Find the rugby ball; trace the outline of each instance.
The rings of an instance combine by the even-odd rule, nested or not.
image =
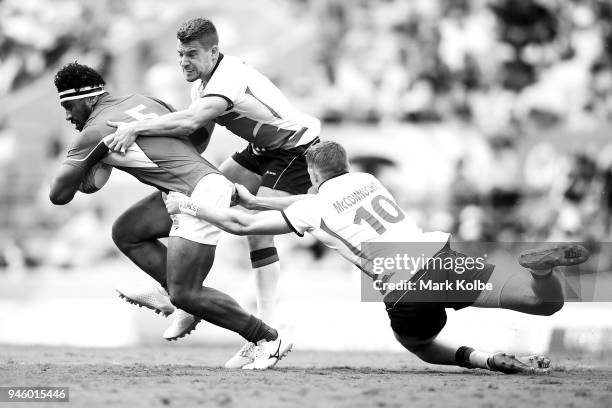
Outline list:
[[[102,162],[98,162],[86,173],[78,189],[80,191],[86,194],[91,194],[100,190],[106,183],[110,177],[112,170],[112,166]]]

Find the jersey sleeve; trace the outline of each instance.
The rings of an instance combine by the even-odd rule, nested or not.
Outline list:
[[[317,202],[315,198],[311,198],[297,201],[281,212],[285,220],[291,229],[299,236],[303,236],[305,232],[310,232],[320,227],[321,223],[321,213]]]
[[[246,92],[247,82],[244,69],[244,64],[237,61],[226,61],[222,60],[209,81],[206,85],[203,97],[212,96],[216,96],[221,97],[228,102],[228,111],[233,109],[234,104],[240,95]]]
[[[192,103],[198,99],[200,98],[199,91],[199,89],[201,85],[201,80],[199,79],[195,81],[194,81],[191,87],[190,94],[191,101]]]
[[[64,163],[67,164],[84,169],[88,169],[103,158],[108,152],[108,148],[103,142],[103,134],[95,128],[86,128],[78,135],[77,139],[73,142],[69,148],[66,159]]]

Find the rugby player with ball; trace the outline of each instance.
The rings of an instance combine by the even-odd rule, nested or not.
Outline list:
[[[127,122],[155,117],[171,112],[171,108],[161,101],[141,95],[112,96],[107,92],[103,78],[92,68],[75,62],[64,66],[55,76],[55,84],[59,94],[60,103],[66,114],[66,120],[74,124],[79,133],[69,147],[66,159],[56,173],[51,185],[50,198],[53,204],[62,205],[69,203],[79,189],[88,192],[101,188],[111,172],[99,162],[131,174],[143,183],[153,186],[162,192],[178,191],[192,199],[195,204],[229,208],[234,187],[213,165],[200,156],[188,138],[166,137],[141,137],[122,153],[110,151],[102,139],[116,130],[106,122]],[[291,350],[293,344],[260,319],[248,313],[230,295],[202,285],[213,264],[216,246],[220,235],[219,229],[205,221],[189,215],[181,214],[172,217],[173,223],[165,256],[150,260],[161,272],[158,281],[167,291],[173,305],[201,319],[235,332],[256,345],[253,361],[241,368],[247,369],[266,369],[272,367]]]

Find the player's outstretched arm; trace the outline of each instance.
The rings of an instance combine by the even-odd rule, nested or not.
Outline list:
[[[266,197],[256,196],[250,193],[247,188],[239,184],[235,184],[236,189],[235,202],[236,205],[240,205],[249,210],[283,210],[287,208],[295,202],[308,198],[313,196],[309,194],[295,195],[279,197]]]
[[[191,134],[225,112],[228,107],[228,103],[225,99],[215,96],[209,96],[204,98],[200,98],[193,102],[188,109],[170,113],[164,115],[149,119],[126,123],[115,122],[111,121],[107,122],[110,126],[117,127],[117,130],[112,134],[105,137],[104,142],[111,151],[121,152],[125,153],[130,145],[132,145],[138,136],[154,136],[177,137],[189,136]]]
[[[207,206],[198,206],[195,202],[185,195],[180,193],[170,192],[166,199],[166,206],[168,211],[171,215],[176,214],[188,214],[205,220],[225,231],[237,235],[277,235],[292,232],[291,228],[284,219],[279,211],[265,211],[253,214],[249,214],[238,210],[226,208],[218,208]]]

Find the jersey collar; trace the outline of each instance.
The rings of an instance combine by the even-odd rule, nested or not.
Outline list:
[[[85,124],[86,127],[89,123],[91,121],[96,117],[97,117],[101,110],[106,107],[108,101],[112,101],[116,98],[113,98],[108,92],[106,93],[101,95],[95,105],[94,105],[91,113]]]
[[[331,180],[338,178],[347,174],[348,174],[348,172],[344,172],[333,176],[325,180],[319,185],[318,190],[321,191],[321,187],[326,183]]]
[[[220,63],[224,57],[224,54],[220,53],[217,61],[212,71],[211,72],[210,77],[212,80],[212,77],[220,64]],[[203,97],[206,84],[211,80],[209,78],[209,81],[205,83],[204,81],[200,79],[200,84],[198,90],[200,94],[201,97],[202,95]]]
[[[217,61],[211,73],[211,77],[215,72],[223,58],[224,58],[224,54],[223,53],[219,53],[219,56]]]

